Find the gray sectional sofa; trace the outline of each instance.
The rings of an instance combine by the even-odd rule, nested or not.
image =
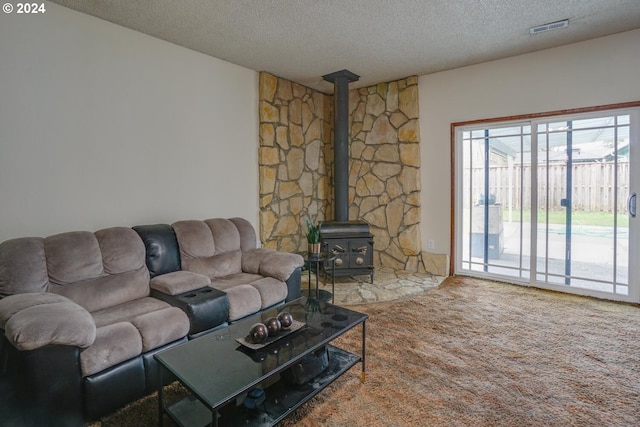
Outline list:
[[[250,223],[240,217],[128,227],[115,227],[93,232],[83,231],[69,232],[43,238],[31,237],[0,242],[0,381],[10,385],[12,401],[0,415],[18,425],[83,425],[157,389],[158,384],[155,354],[259,311],[300,296],[300,268],[304,264],[301,256],[257,247],[256,233]]]

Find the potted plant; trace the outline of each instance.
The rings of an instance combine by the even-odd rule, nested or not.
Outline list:
[[[316,221],[313,215],[308,215],[305,219],[306,227],[306,234],[308,245],[308,252],[311,256],[311,254],[316,254],[316,255],[320,253],[320,228],[321,222]]]

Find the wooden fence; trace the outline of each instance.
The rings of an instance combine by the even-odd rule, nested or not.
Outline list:
[[[573,184],[572,205],[573,211],[605,212],[612,213],[616,202],[618,213],[626,212],[626,205],[629,192],[629,163],[619,161],[617,165],[617,202],[615,198],[616,189],[615,176],[616,164],[612,162],[574,163],[572,168],[573,172]],[[531,208],[531,166],[492,166],[489,170],[489,194],[495,197],[495,202],[502,204],[506,208],[510,206],[514,209],[522,209],[527,210]],[[538,166],[538,203],[541,208],[548,204],[548,210],[561,210],[561,199],[566,198],[567,164],[550,164]],[[471,177],[468,170],[465,170],[465,194],[469,191],[470,177],[472,180],[472,195],[474,203],[478,203],[484,192],[484,168],[473,168]]]

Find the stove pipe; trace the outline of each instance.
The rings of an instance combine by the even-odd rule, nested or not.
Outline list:
[[[347,70],[343,70],[324,75],[323,79],[334,84],[334,202],[335,216],[334,220],[337,222],[347,222],[349,209],[348,197],[349,175],[349,88],[348,86],[350,82],[359,80],[359,76]]]

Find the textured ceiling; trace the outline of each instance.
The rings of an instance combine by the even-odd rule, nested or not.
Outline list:
[[[53,2],[256,71],[266,71],[327,93],[333,92],[332,84],[323,81],[321,75],[346,68],[362,77],[350,87],[360,87],[415,75],[421,75],[530,52],[612,34],[640,27],[640,0],[53,0]],[[533,35],[529,35],[529,27],[569,18],[569,28]]]

